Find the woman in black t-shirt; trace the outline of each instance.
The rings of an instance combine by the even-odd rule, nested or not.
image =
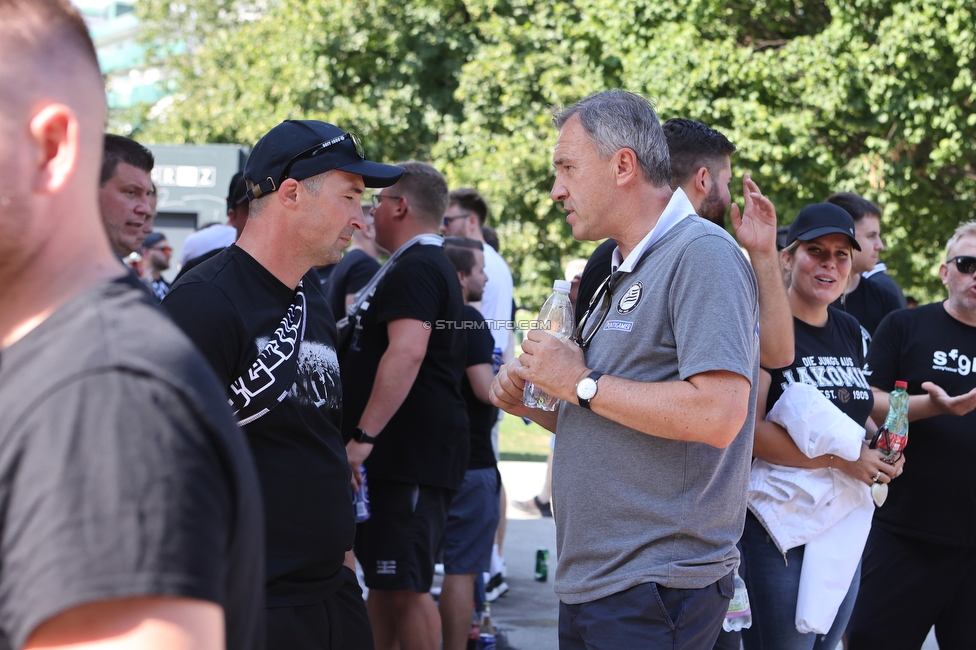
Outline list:
[[[869,420],[874,398],[861,370],[864,364],[859,326],[854,318],[829,306],[843,291],[851,271],[852,247],[857,247],[852,219],[845,211],[828,203],[805,206],[789,228],[788,245],[780,257],[789,281],[788,295],[794,318],[795,356],[793,364],[775,370],[761,369],[759,401],[767,414],[788,386],[800,382],[815,386],[826,398],[859,425],[874,426]],[[850,616],[859,580],[859,568],[827,634],[801,633],[796,628],[796,606],[805,544],[781,551],[753,512],[748,513],[742,540],[743,574],[751,598],[753,625],[742,633],[746,650],[792,650],[835,649]],[[777,465],[815,470],[823,468],[838,470],[867,485],[889,481],[900,472],[901,462],[893,466],[883,462],[881,453],[862,444],[860,459],[850,462],[830,454],[810,458],[801,451],[783,427],[757,417],[755,435],[754,456]],[[859,557],[864,545],[852,543],[851,553]],[[834,490],[854,489],[836,481]]]

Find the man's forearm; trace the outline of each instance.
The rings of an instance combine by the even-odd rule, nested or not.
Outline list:
[[[770,254],[750,252],[750,260],[757,279],[760,329],[760,363],[764,368],[782,368],[792,363],[794,356],[793,318],[777,252]]]
[[[716,371],[693,376],[686,381],[652,382],[640,382],[606,375],[599,380],[599,393],[589,402],[594,412],[633,429],[658,437],[689,442],[699,442],[720,448],[728,447],[743,427],[748,413],[750,384],[746,378],[732,372]]]

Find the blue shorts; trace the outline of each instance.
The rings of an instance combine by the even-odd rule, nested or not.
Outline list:
[[[441,544],[445,573],[452,575],[474,574],[489,571],[493,541],[499,518],[500,503],[498,474],[496,467],[466,471],[461,488],[453,496]]]

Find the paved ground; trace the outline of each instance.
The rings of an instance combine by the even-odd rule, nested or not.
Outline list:
[[[552,578],[556,562],[554,525],[551,518],[531,517],[510,506],[507,511],[509,519],[507,532],[503,550],[507,565],[509,591],[491,605],[492,618],[498,630],[498,649],[523,650],[558,650],[557,629],[558,601],[552,589]],[[499,466],[510,500],[527,500],[537,494],[544,480],[545,463],[502,461]],[[533,579],[535,552],[540,547],[550,549],[550,576],[546,583],[537,582]],[[921,650],[939,650],[931,634]]]

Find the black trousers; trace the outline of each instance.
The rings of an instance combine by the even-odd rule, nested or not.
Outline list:
[[[976,647],[976,624],[972,621],[976,607],[976,549],[940,545],[889,532],[879,527],[873,527],[864,551],[860,589],[848,629],[848,650],[918,650],[934,624],[939,650],[971,650]]]
[[[373,637],[362,592],[354,572],[343,566],[345,580],[339,591],[327,600],[308,605],[267,608],[268,650],[374,650]]]

